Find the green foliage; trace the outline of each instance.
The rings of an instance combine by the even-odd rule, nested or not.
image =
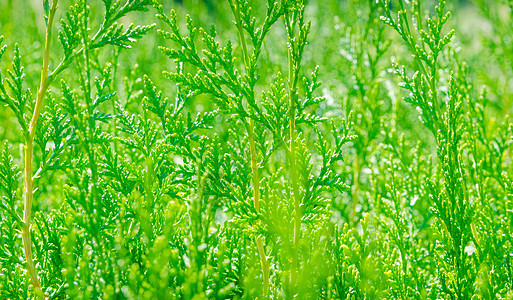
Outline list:
[[[513,214],[511,95],[511,21],[513,9],[511,1],[368,1],[238,0],[216,1],[198,0],[166,1],[135,0],[71,1],[42,1],[42,5],[22,7],[17,1],[0,0],[5,10],[0,16],[0,185],[0,299],[41,299],[36,281],[45,297],[52,299],[505,299],[513,297]],[[33,210],[26,205],[33,181]],[[41,64],[42,59],[50,65],[47,75]],[[58,32],[55,37],[47,34],[53,28]]]

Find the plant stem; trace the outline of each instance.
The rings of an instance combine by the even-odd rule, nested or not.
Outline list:
[[[30,230],[31,224],[31,213],[33,198],[33,179],[32,174],[33,152],[33,143],[37,125],[37,121],[40,114],[44,98],[47,88],[47,83],[49,64],[50,47],[52,31],[52,25],[57,7],[58,0],[53,0],[50,10],[48,18],[46,30],[45,45],[40,85],[38,92],[33,114],[29,128],[29,133],[25,141],[25,188],[24,211],[22,234],[22,239],[27,265],[27,271],[29,275],[36,294],[39,298],[45,298],[37,274],[37,270],[33,260],[31,248],[31,234]]]
[[[253,201],[254,207],[258,213],[259,211],[260,188],[259,183],[260,183],[255,142],[254,131],[254,120],[249,117],[249,125],[247,129],[249,137],[252,173],[253,189]],[[268,298],[269,284],[269,275],[270,273],[269,264],[266,257],[265,250],[261,237],[257,236],[255,239],[259,256],[263,276],[262,295],[264,299]],[[243,58],[246,71],[249,71],[250,65],[249,56],[242,26],[238,0],[235,0],[234,5],[234,12],[240,41],[242,46]]]
[[[257,163],[256,151],[254,133],[254,120],[250,118],[249,123],[249,130],[248,128],[250,146],[251,158],[251,164],[253,175],[254,196],[253,203],[254,201],[254,206],[257,211],[259,211],[259,200],[260,196],[259,185],[259,179]]]
[[[246,71],[249,67],[249,57],[247,47],[241,21],[240,13],[239,4],[238,0],[232,0],[236,2],[234,2],[234,14],[236,19],[236,23],[238,31],[239,38],[241,42],[241,46],[243,54],[244,66],[245,64]]]
[[[359,186],[361,168],[360,163],[360,157],[356,152],[355,155],[355,160],[353,170],[353,179],[352,200],[351,209],[349,217],[349,221],[353,221],[354,219],[355,223],[358,219],[356,210],[358,202]]]
[[[290,276],[289,281],[289,292],[295,291],[298,269],[298,253],[302,214],[301,209],[299,195],[299,187],[297,178],[295,157],[296,147],[296,125],[295,121],[297,88],[297,76],[294,69],[294,64],[292,51],[292,42],[290,36],[293,32],[289,32],[289,45],[290,43],[288,54],[289,88],[289,108],[290,130],[289,169],[292,186],[292,192],[294,207],[293,251]],[[291,28],[288,25],[287,28]]]
[[[259,210],[259,200],[260,196],[259,183],[259,177],[257,163],[256,151],[254,135],[254,120],[250,118],[249,123],[249,138],[250,142],[251,162],[253,178],[254,198],[254,206],[258,213]],[[263,297],[267,299],[267,292],[269,289],[269,275],[270,271],[268,262],[265,255],[265,251],[264,247],[263,242],[260,236],[256,236],[256,242],[260,259],[260,263],[263,274]]]

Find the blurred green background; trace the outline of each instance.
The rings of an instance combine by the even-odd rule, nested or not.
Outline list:
[[[453,14],[450,27],[456,27],[457,40],[475,79],[475,84],[487,84],[497,95],[490,95],[498,111],[510,111],[512,90],[511,77],[511,70],[513,46],[510,21],[503,1],[470,0],[466,1],[448,1],[448,8]],[[363,30],[369,14],[367,7],[372,0],[310,0],[307,7],[308,19],[312,21],[312,31],[310,35],[310,44],[306,49],[304,74],[309,73],[315,65],[321,65],[320,77],[328,97],[342,105],[347,102],[341,100],[355,95],[355,80],[351,62],[346,54],[351,53],[356,43],[351,40],[350,33]],[[34,93],[39,82],[44,28],[42,1],[32,0],[0,0],[0,35],[4,36],[8,49],[0,67],[4,71],[9,68],[15,43],[20,46],[23,64],[26,72],[26,85]],[[170,98],[174,92],[173,85],[162,78],[162,71],[174,68],[173,63],[158,51],[157,46],[166,43],[154,32],[146,37],[132,50],[124,51],[116,74],[121,87],[128,72],[136,65],[138,74],[148,74]],[[167,10],[175,9],[181,22],[184,22],[184,14],[190,14],[195,24],[207,28],[216,23],[219,40],[229,39],[236,42],[238,38],[231,25],[232,17],[228,1],[204,0],[160,0]],[[265,46],[266,54],[270,60],[263,60],[269,64],[262,67],[263,74],[271,76],[283,68],[284,35],[282,33],[273,34]],[[11,127],[12,117],[7,109],[1,108],[0,140],[17,140],[14,132],[5,129]],[[124,19],[125,23],[148,24],[156,22],[154,11],[144,14],[132,14]],[[97,16],[98,22],[91,22],[94,31],[98,25],[102,12],[102,1],[89,1],[93,17]],[[55,33],[50,65],[55,67],[62,52]],[[57,18],[62,18],[67,8],[73,1],[61,0]],[[434,1],[424,1],[424,7],[432,9]],[[263,14],[265,1],[261,1],[259,13]],[[281,24],[273,30],[284,31]],[[260,82],[265,83],[267,78],[262,77]],[[389,64],[389,60],[382,63]]]

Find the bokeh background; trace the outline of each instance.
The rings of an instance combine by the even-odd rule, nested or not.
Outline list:
[[[509,112],[511,107],[512,82],[511,69],[513,52],[512,27],[508,8],[505,1],[465,0],[447,1],[448,8],[452,13],[450,27],[456,28],[456,40],[471,71],[475,85],[488,85],[495,95],[491,95],[492,105],[496,106],[498,113]],[[306,49],[304,74],[308,73],[316,65],[321,65],[320,76],[327,95],[341,105],[355,95],[353,61],[347,58],[357,44],[349,37],[351,32],[362,31],[368,18],[367,6],[372,0],[355,0],[351,1],[339,0],[309,0],[307,8],[307,19],[312,20],[312,29],[309,40],[311,45]],[[43,4],[36,0],[0,0],[0,35],[4,35],[8,50],[0,66],[4,71],[9,66],[15,43],[20,46],[23,64],[26,71],[26,84],[34,92],[38,84],[44,34]],[[215,24],[220,40],[230,39],[236,41],[237,36],[233,29],[231,12],[227,1],[205,0],[165,0],[161,1],[167,9],[175,8],[183,23],[185,14],[190,14],[196,25],[207,28]],[[164,44],[158,34],[150,34],[134,49],[121,55],[117,75],[121,86],[128,72],[132,71],[134,65],[138,66],[136,72],[149,75],[154,81],[164,83],[161,71],[174,68],[173,63],[158,50],[156,46]],[[276,66],[266,66],[261,69],[271,76],[281,68],[284,46],[283,34],[273,34],[265,46],[266,54],[270,58],[267,62]],[[12,117],[7,109],[1,108],[0,140],[16,140],[15,132],[6,129],[11,127]],[[123,20],[127,23],[150,24],[156,22],[153,11],[146,14],[133,14]],[[55,34],[50,66],[57,64],[55,58],[61,58],[62,51]],[[101,1],[90,1],[93,16],[101,17]],[[63,13],[71,2],[66,0],[61,0],[57,17],[61,19]],[[158,86],[172,97],[173,85],[169,83]],[[424,1],[426,9],[434,7],[434,1]],[[257,12],[263,13],[263,3]],[[277,25],[274,30],[284,30]],[[266,82],[266,78],[262,77],[262,82]]]

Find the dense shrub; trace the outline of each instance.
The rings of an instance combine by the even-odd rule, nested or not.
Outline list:
[[[513,298],[512,231],[513,170],[510,152],[513,130],[509,116],[513,103],[513,2],[509,0],[439,1],[287,0],[165,1],[139,0],[67,1],[63,0],[23,1],[0,0],[0,183],[0,299],[209,299],[492,299]]]

